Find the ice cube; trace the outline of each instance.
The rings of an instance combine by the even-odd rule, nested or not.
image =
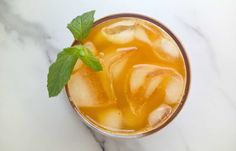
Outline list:
[[[146,92],[146,96],[148,96],[152,94],[153,92],[158,86],[161,81],[163,76],[172,76],[181,77],[181,75],[175,70],[171,68],[158,66],[157,65],[143,64],[137,64],[139,65],[134,65],[131,71],[129,81],[129,85],[131,93],[136,93],[140,88],[145,86]]]
[[[75,72],[82,67],[83,64],[81,60],[79,59],[78,59],[73,69],[74,73]]]
[[[138,89],[144,85],[147,75],[153,72],[158,69],[157,66],[153,65],[144,64],[141,64],[133,66],[133,70],[130,77],[130,90],[132,93],[136,93]]]
[[[98,77],[93,72],[95,71],[93,71],[87,67],[83,66],[80,70],[73,74],[72,75],[68,83],[69,94],[70,94],[71,99],[76,106],[81,107],[91,107],[107,105],[111,103],[106,94]]]
[[[137,20],[133,20],[124,20],[113,24],[107,27],[105,27],[102,29],[102,33],[104,37],[111,42],[118,44],[123,44],[131,42],[134,38],[151,45],[151,42],[143,26],[142,25],[143,23]]]
[[[184,84],[182,77],[178,76],[173,76],[172,78],[167,84],[165,92],[165,102],[169,104],[173,104],[177,103],[180,99],[182,94],[183,94]]]
[[[128,43],[134,39],[134,28],[136,21],[134,20],[124,20],[119,22],[109,25],[111,26],[105,27],[101,30],[101,31],[104,37],[109,41],[113,43],[119,44],[123,44]]]
[[[137,25],[137,23],[136,19],[128,19],[124,20],[114,23],[109,26],[109,28],[122,27],[131,27],[135,25],[136,23]]]
[[[154,92],[158,87],[161,82],[163,78],[162,76],[155,76],[157,77],[153,77],[147,86],[145,92],[144,96],[145,98],[149,98]]]
[[[128,60],[127,56],[126,58],[121,59],[123,60],[117,61],[117,62],[112,64],[110,68],[110,71],[112,75],[113,79],[117,79],[119,75],[120,75],[126,64]]]
[[[156,34],[157,34],[157,31],[152,28],[150,24],[145,21],[139,21],[139,23],[142,27],[148,31],[153,33]]]
[[[116,52],[111,56],[109,56],[109,57],[105,59],[105,62],[108,68],[109,73],[111,73],[113,79],[115,79],[120,75],[126,64],[130,55],[136,50],[138,49],[135,47],[125,47],[123,48],[118,48]]]
[[[126,96],[128,102],[131,110],[133,113],[134,114],[139,114],[143,108],[147,98],[148,98],[152,95],[159,85],[162,79],[162,76],[157,74],[156,76],[155,72],[162,69],[159,66],[147,64],[137,64],[139,65],[134,65],[131,71],[129,79],[129,87],[128,91],[130,91],[130,94]]]
[[[163,38],[159,39],[153,42],[153,46],[156,53],[158,53],[159,56],[165,59],[169,57],[169,56],[173,58],[177,58],[179,55],[179,51],[178,47],[173,40],[171,40],[166,38]]]
[[[171,68],[158,66],[157,65],[143,64],[137,64],[139,65],[134,65],[131,71],[130,70],[129,83],[127,90],[128,94],[127,96],[126,94],[126,98],[129,104],[131,111],[135,114],[140,113],[144,108],[145,110],[145,104],[158,89],[159,87],[163,87],[164,84],[165,86],[165,81],[170,78],[172,78],[172,76],[181,77],[181,76],[178,72]],[[164,81],[164,83],[162,86],[162,81]]]
[[[101,63],[103,67],[103,70],[99,72],[97,72],[98,77],[101,79],[101,82],[105,91],[108,96],[109,100],[112,102],[116,102],[117,98],[116,98],[112,82],[112,78],[108,70],[106,65],[105,65],[103,60],[101,60]]]
[[[164,120],[171,114],[172,108],[169,106],[165,104],[164,104],[159,107],[153,110],[150,114],[148,118],[148,122],[150,126],[154,127],[158,125]]]
[[[110,108],[110,109],[105,110],[99,115],[99,119],[98,120],[100,124],[108,128],[111,128],[118,129],[122,128],[123,122],[122,112],[118,109],[114,108]]]
[[[138,25],[135,29],[135,38],[141,41],[150,45],[151,45],[151,42],[147,34],[143,28],[139,26]]]

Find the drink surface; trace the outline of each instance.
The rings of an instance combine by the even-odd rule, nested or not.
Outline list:
[[[159,27],[151,23],[144,20],[130,17],[122,17],[108,20],[95,26],[90,33],[87,39],[83,41],[84,45],[90,49],[92,53],[98,57],[103,66],[103,71],[99,72],[95,72],[83,64],[78,60],[68,83],[68,92],[71,100],[75,106],[87,120],[105,131],[121,133],[121,134],[138,133],[150,130],[160,126],[174,113],[180,102],[184,94],[186,82],[186,68],[182,54],[174,40],[163,30]]]

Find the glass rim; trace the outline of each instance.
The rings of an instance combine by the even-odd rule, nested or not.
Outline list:
[[[127,134],[119,132],[115,132],[101,128],[95,124],[89,121],[80,111],[76,106],[71,99],[68,88],[68,84],[66,84],[65,89],[68,98],[71,105],[77,113],[84,123],[97,132],[98,132],[106,136],[109,136],[115,138],[137,138],[144,137],[159,131],[163,128],[167,126],[179,113],[182,109],[187,99],[189,92],[191,80],[191,73],[189,60],[185,49],[179,39],[175,36],[171,30],[170,30],[162,23],[153,18],[143,15],[135,13],[120,13],[116,14],[113,14],[99,19],[94,22],[93,27],[102,23],[108,20],[124,17],[129,17],[141,19],[149,22],[159,27],[167,33],[175,42],[180,50],[184,60],[186,71],[186,83],[184,93],[180,102],[173,113],[159,126],[153,128],[153,129],[141,131],[137,133],[127,133]],[[72,44],[72,47],[76,42],[75,40]]]

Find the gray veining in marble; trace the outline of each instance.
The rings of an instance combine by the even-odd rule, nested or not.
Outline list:
[[[55,56],[55,55],[57,51],[59,49],[49,43],[48,41],[51,38],[40,24],[27,21],[22,18],[18,15],[11,12],[11,7],[4,1],[0,1],[0,22],[4,25],[6,32],[9,32],[13,31],[17,32],[18,35],[19,33],[19,39],[17,39],[23,43],[25,37],[30,38],[36,41],[39,45],[44,46],[45,53],[50,63],[52,62],[52,58],[49,56]]]
[[[215,59],[214,49],[211,43],[208,39],[206,35],[204,34],[203,33],[200,28],[196,26],[196,27],[192,25],[189,24],[178,17],[178,19],[186,28],[190,29],[203,40],[207,48],[206,51],[207,49],[206,53],[208,56],[208,57],[210,60],[212,68],[215,72],[215,75],[216,73],[219,77],[219,72],[220,74],[217,63]]]

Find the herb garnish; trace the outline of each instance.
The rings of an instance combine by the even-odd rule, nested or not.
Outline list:
[[[102,70],[102,66],[98,59],[94,56],[90,50],[81,44],[66,48],[64,48],[57,56],[56,60],[49,68],[48,78],[47,85],[49,97],[57,96],[69,80],[74,67],[78,59],[79,59],[86,65],[95,71],[100,71]],[[67,26],[67,27],[71,32],[73,35],[75,39],[80,41],[85,39],[88,35],[93,25],[94,19],[94,15],[95,11],[91,11],[85,13],[80,16],[78,16],[74,19]]]

